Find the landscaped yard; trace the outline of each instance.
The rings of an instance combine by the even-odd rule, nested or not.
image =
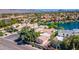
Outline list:
[[[4,34],[1,30],[0,32],[0,36],[3,36]]]

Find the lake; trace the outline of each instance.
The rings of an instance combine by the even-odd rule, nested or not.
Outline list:
[[[79,21],[75,21],[73,22],[69,22],[61,23],[57,26],[62,27],[66,30],[68,30],[79,29]]]

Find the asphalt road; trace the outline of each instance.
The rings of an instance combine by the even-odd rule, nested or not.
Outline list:
[[[13,34],[11,35],[10,35],[6,37],[5,37],[2,39],[8,40],[13,42],[13,41],[19,37],[19,35],[17,34]]]
[[[18,38],[18,34],[14,34],[9,36],[8,36],[4,38],[0,38],[0,50],[40,50],[37,48],[33,47],[29,45],[18,45],[13,41]]]

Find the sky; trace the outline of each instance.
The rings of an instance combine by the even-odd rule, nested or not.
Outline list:
[[[64,9],[62,8],[67,9],[77,8],[75,9],[79,8],[78,5],[79,5],[79,1],[77,0],[0,0],[0,8],[5,9],[5,8],[16,9],[21,9],[19,8],[26,9],[44,9],[42,8],[46,9],[48,8],[49,9],[58,9],[56,8],[60,9]]]

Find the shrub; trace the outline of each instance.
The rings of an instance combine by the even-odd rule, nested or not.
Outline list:
[[[0,32],[0,36],[3,36],[4,33],[1,31]]]

